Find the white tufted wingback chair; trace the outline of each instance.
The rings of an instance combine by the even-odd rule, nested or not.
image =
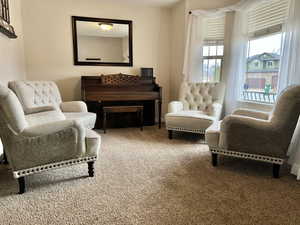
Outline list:
[[[55,82],[49,81],[10,81],[9,84],[9,88],[14,91],[20,101],[26,116],[29,125],[39,125],[44,123],[67,119],[76,121],[82,123],[85,127],[90,129],[94,128],[96,120],[96,114],[88,112],[86,104],[84,102],[80,101],[63,102],[58,88]]]
[[[204,134],[206,129],[211,125],[214,121],[219,120],[221,115],[225,89],[224,85],[220,83],[189,83],[185,82],[181,85],[179,97],[179,101],[174,101],[169,103],[168,112],[165,117],[166,124],[166,128],[169,132],[169,138],[172,139],[172,135],[173,131],[177,131],[197,133]]]

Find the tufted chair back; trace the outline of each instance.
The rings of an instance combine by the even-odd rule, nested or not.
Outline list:
[[[25,114],[29,114],[32,113],[34,108],[39,107],[48,106],[52,106],[59,109],[59,106],[62,101],[61,96],[59,90],[57,86],[54,82],[50,81],[13,81],[9,83],[9,88],[13,90],[19,99],[23,107]]]
[[[213,112],[213,104],[216,103],[223,104],[224,94],[225,90],[225,86],[221,83],[192,83],[184,82],[181,86],[179,97],[179,102],[180,100],[183,104],[183,108],[185,111],[190,110],[200,111],[210,116]]]
[[[4,143],[5,143],[6,139],[2,137],[8,134],[7,129],[11,129],[13,132],[18,133],[22,132],[28,125],[27,121],[26,121],[24,112],[22,107],[18,99],[14,93],[8,88],[4,86],[0,85],[0,135],[3,139]]]

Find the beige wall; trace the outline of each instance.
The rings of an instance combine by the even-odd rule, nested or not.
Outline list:
[[[89,36],[78,36],[78,53],[79,57],[78,57],[80,61],[86,61],[86,58],[101,58],[102,63],[103,62],[122,62],[123,60],[123,42],[122,38],[101,37]]]
[[[21,18],[21,0],[10,0],[10,7],[11,23],[14,27],[17,35],[18,35],[18,39],[10,39],[6,36],[0,32],[0,83],[6,85],[8,81],[12,80],[25,79],[24,55],[23,40],[23,34]]]
[[[117,2],[110,2],[98,0],[32,0],[27,0],[22,9],[25,39],[25,50],[27,73],[27,79],[32,80],[53,80],[57,82],[62,93],[64,100],[80,99],[80,75],[93,75],[100,74],[117,73],[121,72],[131,74],[139,74],[140,67],[153,67],[159,84],[163,87],[163,94],[164,112],[169,98],[170,54],[170,9],[157,8],[151,7],[122,4],[122,1]],[[81,16],[133,20],[133,47],[134,67],[107,67],[73,66],[73,53],[71,19],[71,15]]]
[[[10,7],[11,23],[14,27],[17,35],[18,35],[18,39],[10,39],[6,36],[0,33],[0,84],[6,85],[8,81],[13,80],[25,79],[24,55],[23,46],[23,35],[21,19],[21,0],[10,0]],[[1,140],[0,141],[0,157],[3,151]]]

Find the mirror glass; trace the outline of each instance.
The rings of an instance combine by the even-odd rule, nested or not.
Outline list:
[[[77,20],[75,21],[76,31],[76,41],[74,42],[75,53],[75,65],[106,65],[111,66],[115,65],[124,66],[131,66],[132,62],[131,38],[130,30],[131,32],[130,23],[117,23],[104,18],[102,22],[101,19],[97,19],[97,21],[87,21]]]

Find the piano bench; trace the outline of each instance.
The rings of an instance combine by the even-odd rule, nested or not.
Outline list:
[[[142,132],[143,130],[143,124],[144,122],[143,117],[143,113],[144,107],[139,105],[137,106],[109,106],[103,107],[103,127],[104,133],[106,133],[106,129],[107,115],[110,113],[137,113],[140,123],[140,128]]]

